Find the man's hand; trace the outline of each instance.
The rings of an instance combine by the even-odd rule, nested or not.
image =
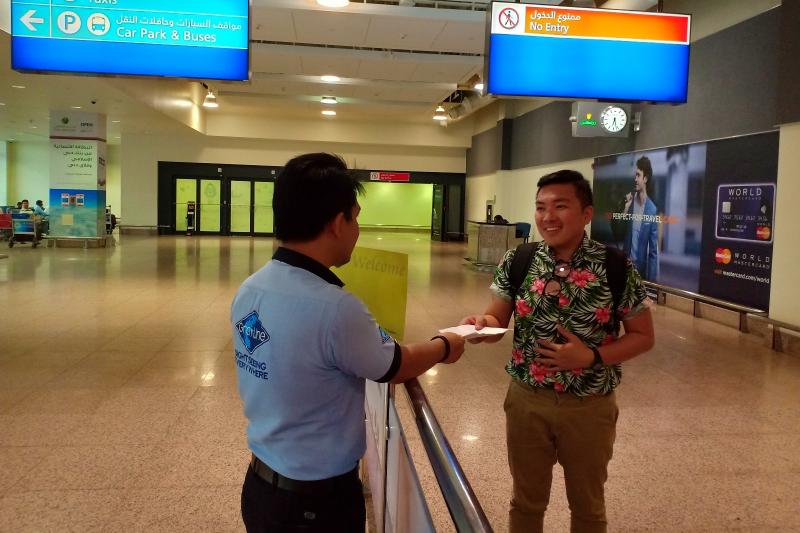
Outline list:
[[[446,360],[442,361],[442,363],[447,364],[454,363],[464,354],[465,344],[464,338],[457,334],[453,333],[442,333],[442,335],[448,339],[450,348],[449,354]]]
[[[537,341],[537,348],[534,350],[541,355],[536,361],[549,370],[556,371],[570,370],[580,368],[586,368],[592,365],[594,358],[592,350],[585,345],[578,337],[567,330],[563,326],[558,325],[557,330],[565,339],[565,343],[555,343],[550,341],[544,340]]]
[[[475,325],[475,330],[480,330],[489,325],[486,318],[486,315],[471,315],[461,320],[460,325]],[[481,336],[470,339],[466,342],[473,344],[477,344],[486,341],[495,342],[501,338],[502,338],[503,334],[497,334],[499,335],[485,336]]]
[[[630,192],[628,192],[625,197],[624,213],[625,211],[626,213],[629,209],[633,200],[633,194]]]

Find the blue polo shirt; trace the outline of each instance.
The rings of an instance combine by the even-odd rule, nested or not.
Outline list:
[[[377,324],[361,301],[342,289],[343,283],[328,268],[306,256],[285,248],[278,248],[271,261],[241,284],[232,304],[231,315],[239,389],[248,423],[247,432],[248,446],[258,458],[282,475],[297,480],[318,480],[340,475],[353,469],[365,451],[365,378],[382,383],[393,378],[400,366],[400,347]]]

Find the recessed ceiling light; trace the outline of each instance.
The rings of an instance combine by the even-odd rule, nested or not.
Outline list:
[[[321,76],[321,81],[328,83],[335,83],[341,81],[341,80],[342,79],[337,76],[333,75],[325,75]]]
[[[437,113],[444,113],[445,111],[445,110],[442,105],[438,105],[435,111]]]
[[[334,105],[332,104],[337,104],[337,100],[336,97],[330,96],[323,96],[321,99],[321,103],[325,104],[329,104]]]
[[[432,118],[437,121],[443,121],[447,120],[447,116],[443,114],[435,114]]]
[[[336,116],[336,111],[325,109],[327,110],[323,110],[321,113],[326,116]]]
[[[25,89],[26,87],[22,85],[13,85],[10,87],[17,89]]]
[[[72,109],[82,109],[82,106],[71,106]]]
[[[335,7],[333,8],[345,7],[349,5],[349,0],[317,0],[318,4],[325,7]]]
[[[477,91],[482,92],[484,89],[484,84],[482,83],[477,83],[474,85],[474,89]]]
[[[0,102],[0,106],[5,106],[6,104],[2,102]]]
[[[33,126],[32,124],[31,129],[38,129],[38,126],[34,125]]]
[[[119,123],[122,121],[118,120],[113,120],[110,122],[115,123]]]

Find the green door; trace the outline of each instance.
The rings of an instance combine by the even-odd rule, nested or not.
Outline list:
[[[222,197],[221,188],[221,183],[219,179],[200,179],[200,204],[199,231],[206,233],[219,233],[221,229],[221,201]]]
[[[249,234],[251,231],[251,215],[252,211],[251,194],[251,181],[233,180],[230,183],[230,233],[245,233]]]
[[[273,233],[273,218],[272,201],[274,189],[274,182],[264,182],[256,181],[254,184],[254,200],[253,204],[254,222],[254,233]]]
[[[182,232],[187,230],[187,204],[191,201],[196,202],[197,198],[197,179],[176,179],[176,216],[175,225],[176,231]]]

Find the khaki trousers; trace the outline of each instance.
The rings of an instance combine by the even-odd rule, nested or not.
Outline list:
[[[534,533],[543,531],[544,514],[549,502],[553,467],[557,461],[563,467],[567,496],[571,513],[571,533],[605,532],[607,527],[604,494],[604,484],[607,478],[607,466],[612,457],[618,411],[614,393],[583,398],[546,389],[536,389],[512,379],[505,402],[508,456],[513,482],[513,495],[511,500],[509,530],[513,533]]]

